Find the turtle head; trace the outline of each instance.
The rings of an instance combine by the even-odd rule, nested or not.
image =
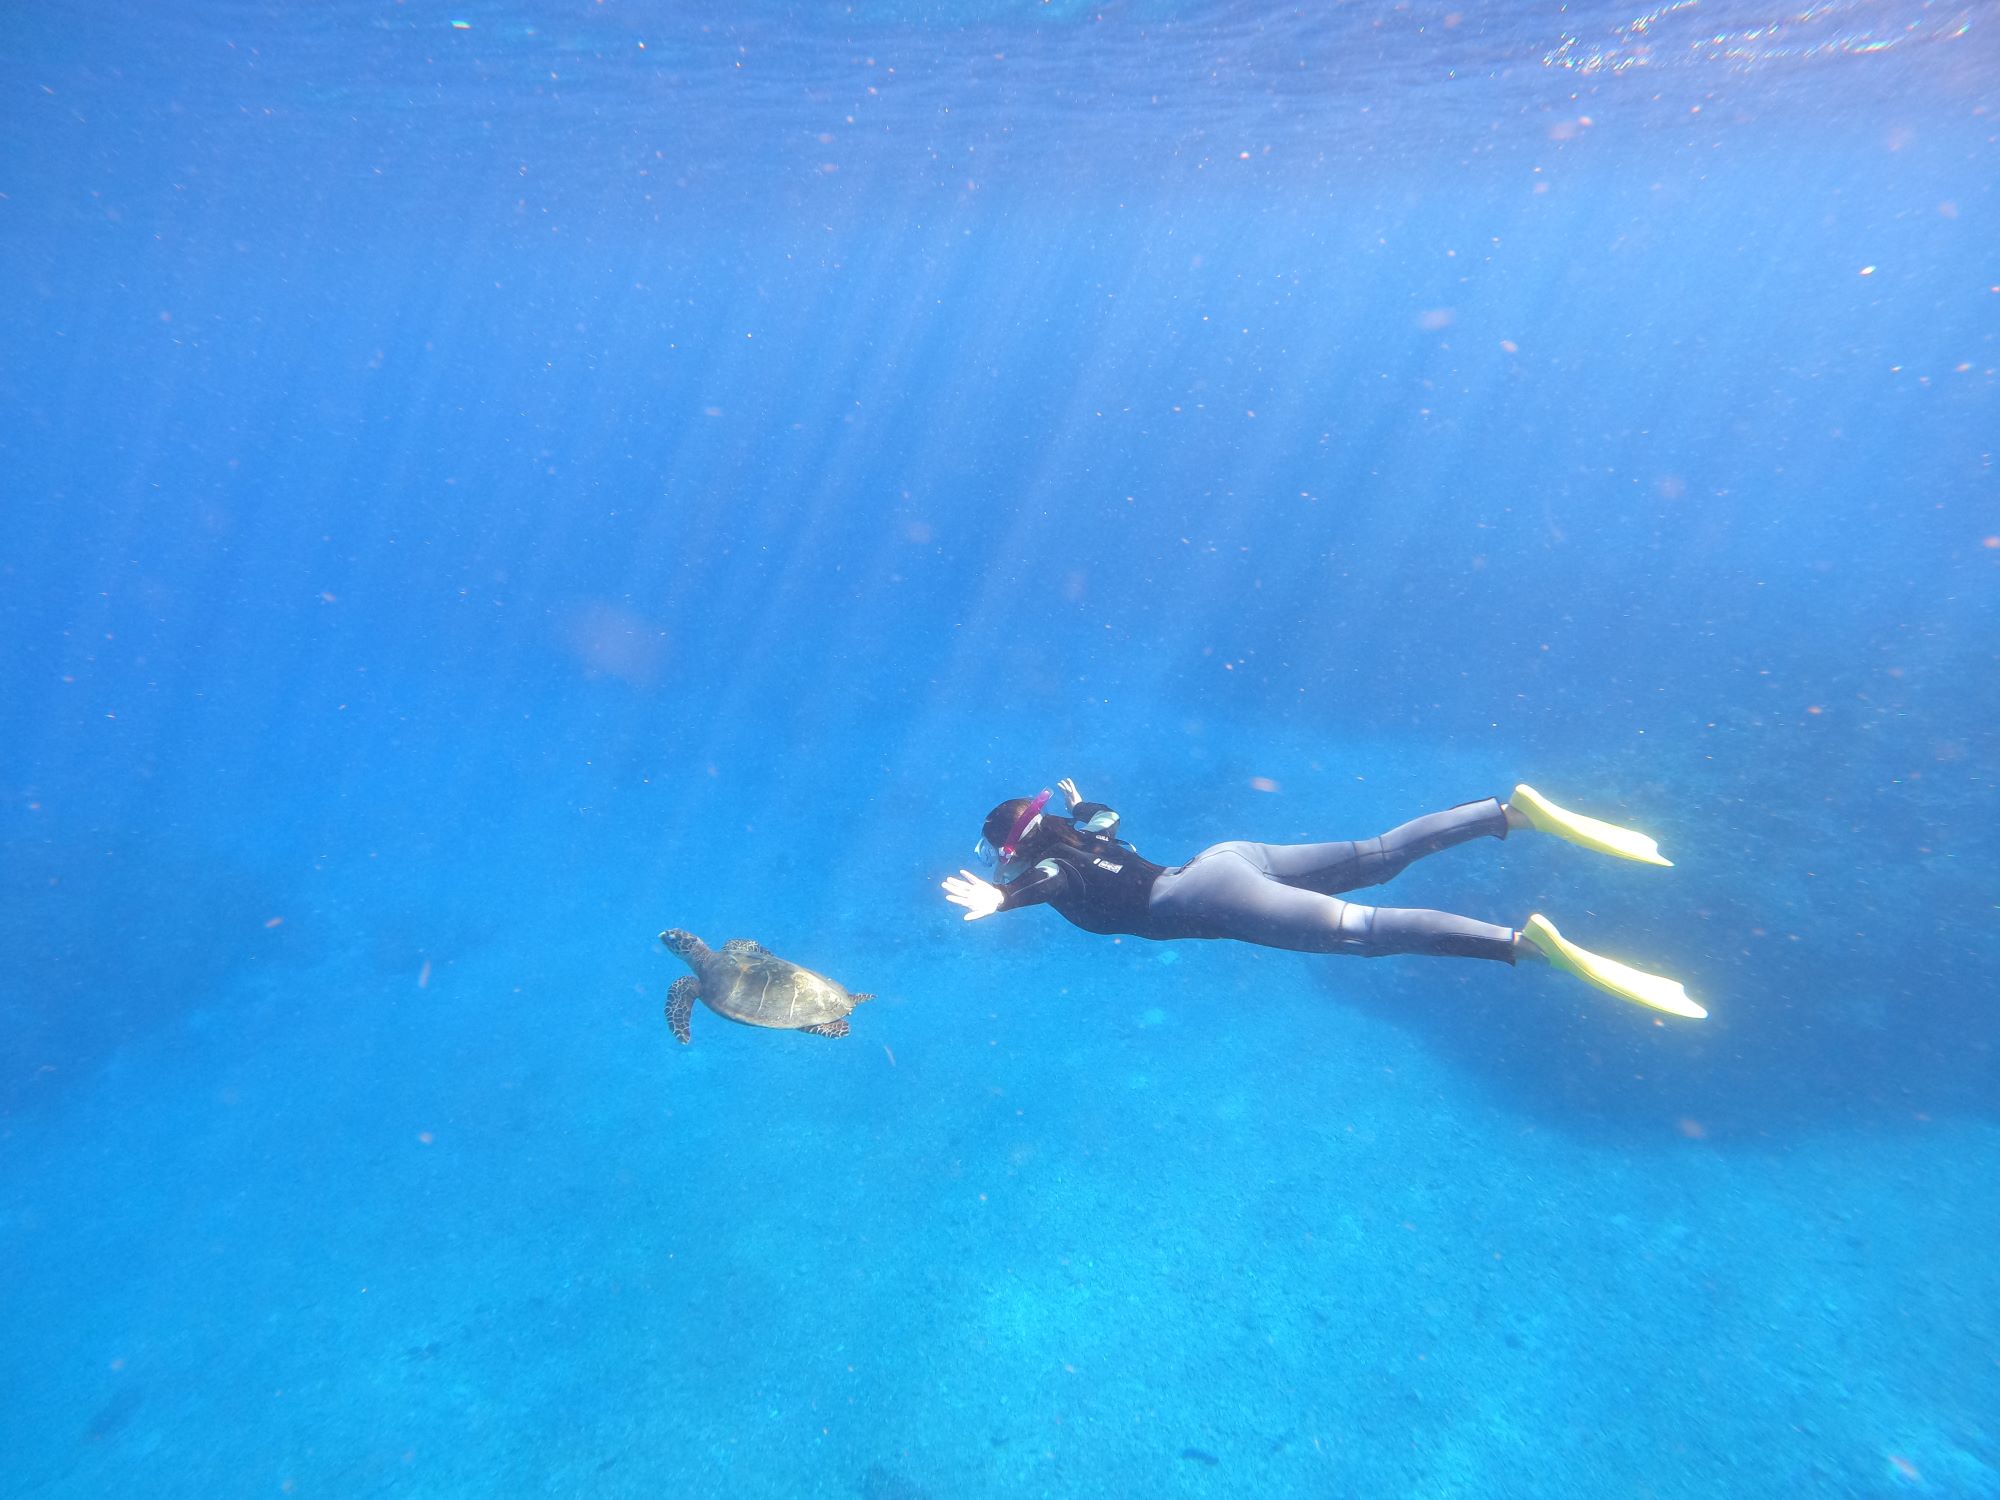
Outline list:
[[[660,939],[670,952],[692,965],[709,951],[701,939],[681,929],[668,929],[660,934]]]

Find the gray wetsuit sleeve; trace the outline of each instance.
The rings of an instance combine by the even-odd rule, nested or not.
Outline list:
[[[1288,846],[1233,842],[1215,845],[1184,866],[1161,875],[1152,889],[1148,910],[1155,938],[1219,938],[1307,952],[1343,952],[1369,957],[1405,953],[1514,961],[1513,929],[1439,911],[1375,907],[1339,900],[1336,894],[1384,882],[1422,856],[1480,836],[1506,837],[1505,811],[1497,800],[1488,799],[1418,819],[1371,840]]]

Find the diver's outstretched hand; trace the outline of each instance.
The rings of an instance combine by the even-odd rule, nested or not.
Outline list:
[[[1065,778],[1058,782],[1058,788],[1065,797],[1068,809],[1073,812],[1083,801],[1077,786],[1073,778]]]
[[[948,877],[941,883],[949,901],[966,908],[963,920],[970,921],[989,916],[998,910],[1004,899],[1004,893],[997,887],[968,870],[961,870],[961,877]]]

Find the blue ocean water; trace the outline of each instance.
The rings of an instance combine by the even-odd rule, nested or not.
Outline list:
[[[2000,359],[2000,19],[1991,3],[1357,4],[649,4],[119,3],[18,9],[0,63],[0,1254],[0,1489],[31,1496],[2000,1495],[2000,962],[1996,962]],[[1662,1018],[1541,968],[1091,937],[1043,907],[967,925],[941,895],[992,805],[1066,776],[1169,865],[1216,841],[1355,838],[1519,782],[1662,839],[1668,871],[1529,836],[1441,853],[1377,895],[1515,925],[1539,909],[1581,942],[1684,980],[1709,1019]],[[663,1024],[666,925],[762,943],[875,996],[844,1041],[740,1027],[699,1008],[685,1049]]]

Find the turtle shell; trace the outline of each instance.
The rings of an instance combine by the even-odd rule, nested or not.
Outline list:
[[[858,999],[830,979],[774,955],[750,940],[736,939],[703,958],[699,974],[702,1000],[720,1015],[745,1024],[778,1029],[795,1029],[823,1025],[848,1016]]]

